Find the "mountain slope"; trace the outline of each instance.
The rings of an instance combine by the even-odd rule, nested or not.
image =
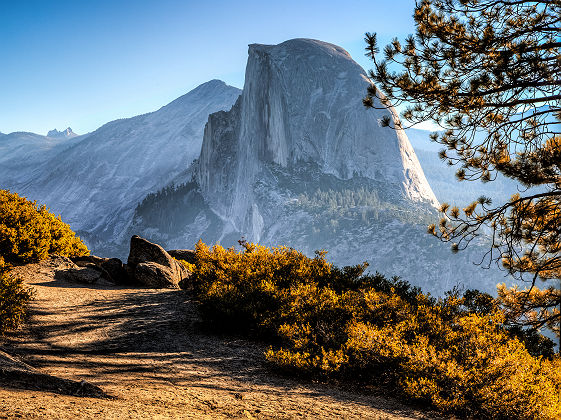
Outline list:
[[[46,204],[56,213],[60,213],[75,231],[79,231],[95,249],[95,238],[100,241],[111,241],[119,238],[130,219],[135,206],[148,193],[162,188],[190,165],[199,156],[204,125],[210,113],[230,108],[240,93],[239,89],[229,86],[218,80],[213,80],[202,85],[157,111],[131,118],[110,122],[87,136],[74,146],[58,153],[39,165],[34,171],[32,176],[23,176],[6,186]]]
[[[5,188],[10,188],[18,187],[27,183],[31,182],[39,167],[62,151],[80,142],[86,136],[74,136],[69,138],[61,136],[57,137],[49,137],[27,132],[15,132],[13,133],[0,135],[0,187]]]

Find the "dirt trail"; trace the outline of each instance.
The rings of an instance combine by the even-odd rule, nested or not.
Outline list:
[[[20,273],[35,290],[35,299],[31,306],[31,323],[17,334],[2,341],[2,349],[47,374],[78,381],[85,380],[101,388],[113,398],[86,398],[30,389],[0,388],[0,418],[94,418],[107,419],[152,418],[348,418],[389,419],[429,418],[388,398],[372,396],[357,390],[342,389],[332,385],[287,378],[267,370],[261,345],[239,339],[205,335],[198,330],[197,313],[187,294],[181,291],[137,289],[97,285],[84,286],[54,279],[55,265],[48,262],[18,268]]]

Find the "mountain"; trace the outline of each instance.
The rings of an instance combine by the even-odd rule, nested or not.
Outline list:
[[[365,72],[342,48],[316,40],[296,39],[274,46],[256,44],[250,45],[243,93],[230,112],[211,115],[206,127],[197,174],[197,180],[203,193],[218,214],[231,222],[236,229],[247,232],[252,239],[260,240],[260,232],[255,230],[253,220],[261,217],[255,205],[251,186],[266,165],[276,165],[282,168],[292,168],[300,162],[312,162],[318,165],[320,172],[343,180],[358,176],[391,186],[393,193],[414,201],[424,201],[436,206],[437,201],[425,178],[416,156],[403,131],[381,127],[379,121],[386,115],[397,118],[394,109],[370,112],[360,105],[368,83]]]
[[[63,137],[49,137],[27,132],[15,132],[0,135],[0,188],[13,188],[18,189],[27,184],[31,183],[39,168],[43,166],[45,162],[52,158],[62,151],[80,142],[85,136],[77,136],[69,138]]]
[[[483,270],[475,265],[489,248],[484,236],[467,250],[453,256],[448,246],[427,235],[425,226],[438,220],[437,201],[466,196],[466,190],[458,188],[449,174],[450,170],[437,160],[435,146],[426,141],[426,133],[382,127],[381,120],[387,116],[395,122],[398,117],[394,108],[367,109],[361,104],[369,82],[364,71],[341,47],[316,40],[296,39],[276,45],[250,44],[243,92],[216,79],[202,85],[155,112],[111,122],[86,135],[72,137],[72,130],[50,132],[48,137],[25,132],[0,136],[0,185],[47,204],[77,231],[97,255],[126,257],[129,236],[137,233],[170,248],[189,248],[198,240],[230,246],[242,238],[264,244],[293,246],[313,256],[314,250],[328,249],[328,259],[341,266],[369,261],[371,270],[399,276],[437,295],[457,285],[494,291],[496,283],[506,280],[495,270]],[[416,153],[407,136],[407,132],[417,147]]]
[[[68,127],[68,128],[62,131],[57,131],[59,130],[55,129],[52,130],[47,133],[47,137],[56,138],[70,138],[77,137],[78,135],[74,133],[70,127]]]
[[[484,253],[485,244],[453,256],[448,246],[427,235],[425,226],[438,220],[438,203],[405,132],[382,126],[380,122],[387,115],[396,122],[397,114],[393,108],[366,110],[362,104],[368,82],[365,72],[341,47],[315,40],[295,39],[276,45],[250,44],[243,92],[231,109],[211,114],[205,128],[200,157],[190,170],[190,182],[171,184],[160,192],[149,194],[136,209],[129,233],[136,232],[171,248],[190,246],[200,238],[209,244],[218,241],[227,246],[234,245],[241,237],[267,245],[288,245],[311,254],[318,249],[329,250],[328,259],[340,265],[356,264],[368,260],[371,268],[389,275],[398,275],[434,293],[441,293],[459,284],[491,291],[503,278],[494,271],[482,270],[472,263]]]
[[[2,185],[45,204],[58,214],[86,239],[88,245],[96,251],[103,251],[103,243],[119,240],[131,218],[135,207],[140,200],[152,191],[156,191],[169,183],[184,170],[199,156],[205,123],[210,113],[230,108],[240,94],[240,90],[213,79],[154,112],[108,123],[83,138],[72,146],[47,155],[30,170],[17,170],[17,165],[26,160],[25,153],[14,152],[12,165],[16,176],[2,177]],[[47,142],[59,144],[63,139],[47,137]],[[43,145],[46,138],[27,139]],[[76,141],[76,137],[65,141]]]

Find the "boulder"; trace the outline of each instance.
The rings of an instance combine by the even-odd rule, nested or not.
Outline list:
[[[174,278],[171,270],[163,265],[151,262],[137,264],[135,271],[135,279],[140,283],[151,288],[158,288],[179,287]]]
[[[145,262],[152,262],[169,267],[173,267],[174,259],[159,245],[151,242],[134,234],[131,239],[130,246],[130,251],[127,263],[127,268],[134,268],[137,264]]]
[[[101,267],[108,273],[114,283],[119,284],[125,284],[129,282],[127,272],[124,265],[120,259],[116,258],[109,258],[101,263]]]
[[[55,273],[55,278],[71,282],[83,284],[102,284],[109,285],[113,283],[106,271],[93,264],[86,266],[77,266],[74,268],[68,268],[61,270],[57,270]]]
[[[191,264],[195,264],[196,262],[196,257],[195,252],[194,250],[184,249],[180,249],[176,250],[169,250],[167,251],[169,255],[176,259],[182,260],[187,262]]]
[[[191,273],[180,263],[164,250],[160,245],[152,243],[145,239],[135,235],[131,239],[130,251],[126,268],[129,278],[135,282],[151,288],[179,288],[180,283],[184,284],[185,280],[189,278]]]
[[[121,260],[117,258],[105,258],[92,255],[85,256],[73,257],[71,259],[78,267],[96,267],[103,271],[106,279],[111,282],[117,284],[126,284],[128,281],[127,273]]]

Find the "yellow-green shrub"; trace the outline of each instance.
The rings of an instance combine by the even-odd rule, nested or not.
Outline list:
[[[241,252],[216,246],[211,249],[201,242],[196,245],[197,264],[193,267],[194,290],[205,320],[230,332],[254,334],[273,343],[266,354],[267,360],[285,369],[365,382],[374,382],[392,387],[410,399],[425,402],[445,412],[478,417],[504,419],[546,419],[561,418],[561,376],[559,359],[548,360],[530,355],[523,344],[504,329],[502,311],[491,301],[452,293],[443,299],[436,300],[396,278],[388,279],[380,275],[363,275],[365,265],[339,269],[326,262],[323,252],[312,259],[295,250],[283,247],[271,249],[245,242]]]
[[[201,311],[206,314],[205,319],[214,323],[216,327],[238,332],[257,331],[261,334],[275,335],[280,316],[288,309],[284,307],[290,304],[290,297],[285,293],[294,284],[298,284],[309,278],[320,278],[330,273],[330,265],[322,258],[310,259],[297,251],[283,247],[271,249],[247,243],[244,254],[240,254],[231,249],[227,250],[217,245],[211,250],[200,241],[196,247],[197,264],[195,270],[194,282],[201,304]]]
[[[3,335],[7,331],[18,327],[23,320],[26,312],[27,305],[32,296],[30,289],[24,286],[21,280],[11,275],[0,256],[0,335]]]
[[[50,254],[56,254],[66,256],[76,256],[89,254],[88,249],[67,224],[63,223],[60,218],[49,212],[45,206],[41,206],[7,190],[0,190],[0,335],[11,329],[16,328],[22,321],[25,315],[27,305],[32,295],[29,289],[25,287],[20,279],[14,277],[9,270],[11,265],[38,261],[46,258]]]
[[[49,212],[45,206],[38,206],[35,201],[31,202],[15,193],[5,190],[0,190],[0,255],[4,257],[6,263],[15,264],[32,262],[44,259],[50,254],[56,254],[66,256],[76,256],[89,254],[88,249],[67,224],[63,223],[60,218]]]

